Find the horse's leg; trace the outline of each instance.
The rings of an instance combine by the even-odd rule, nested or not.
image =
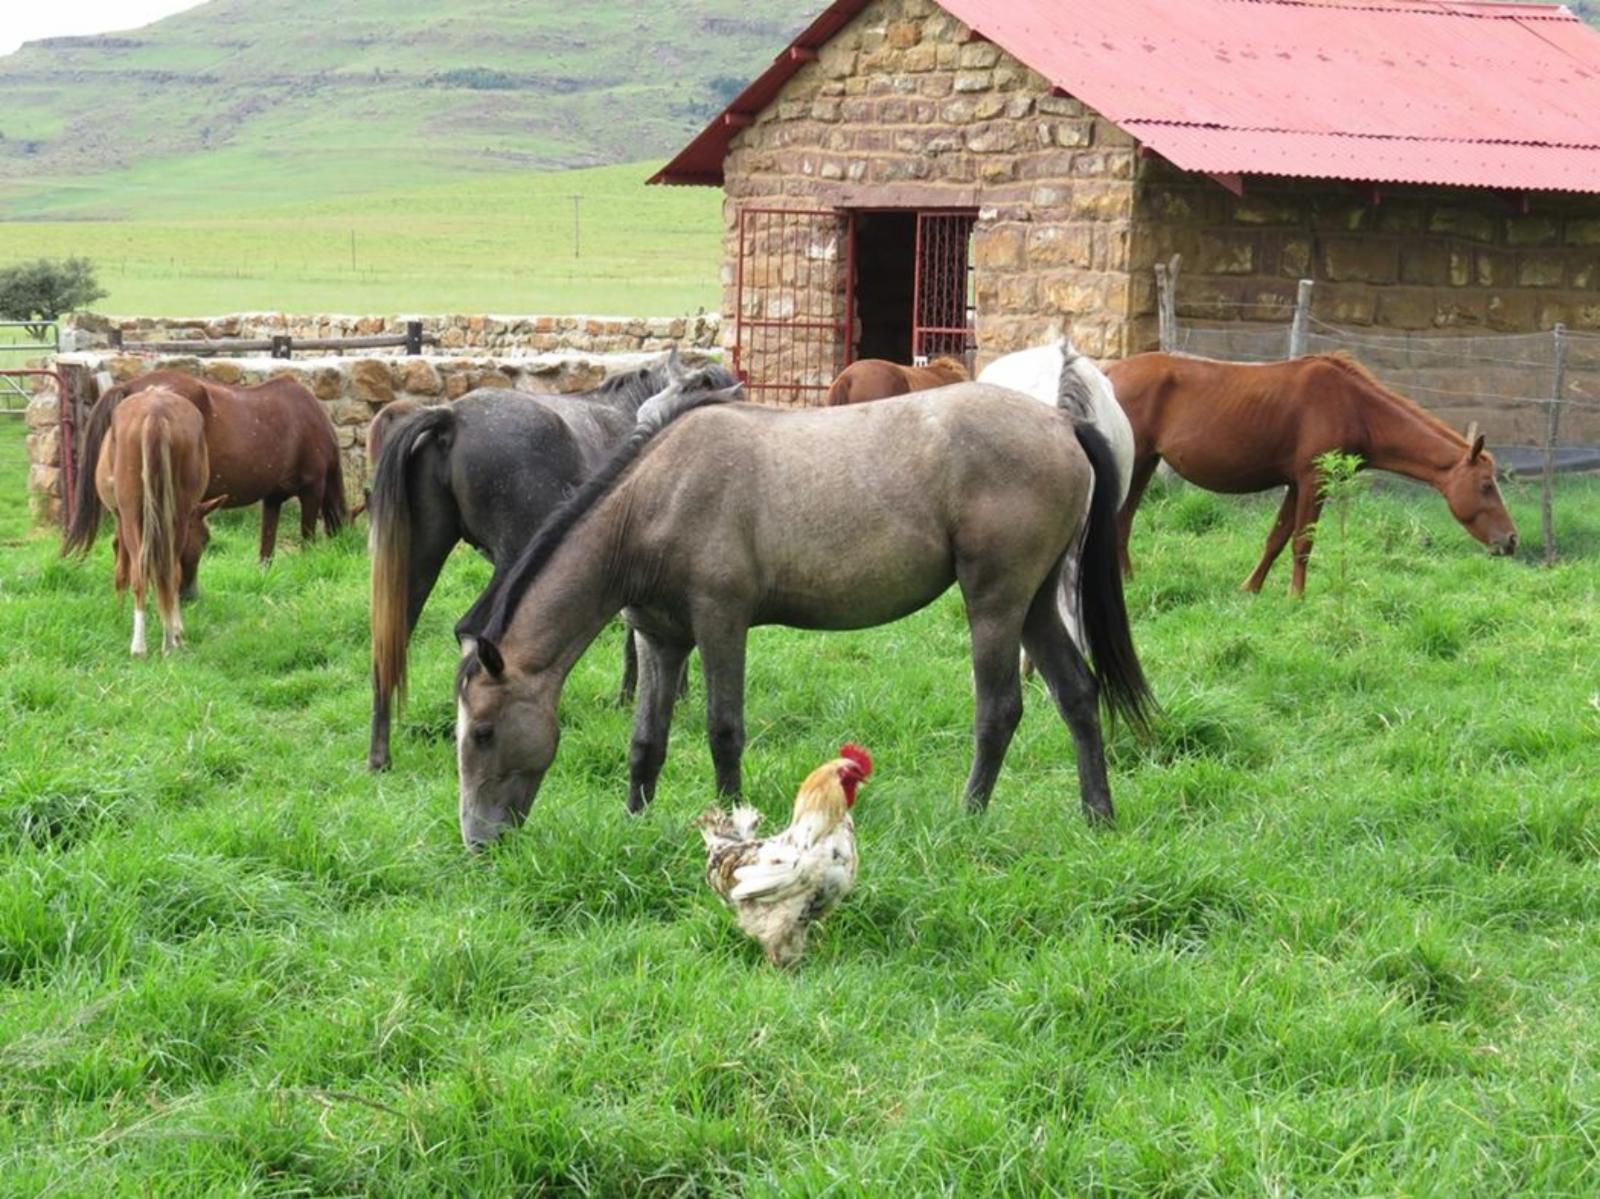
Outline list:
[[[119,536],[119,552],[127,557],[127,574],[134,597],[133,616],[133,632],[130,651],[134,657],[144,657],[147,653],[146,626],[146,580],[139,566],[137,547],[133,545],[131,536],[125,541]]]
[[[1305,587],[1308,561],[1312,550],[1314,532],[1313,527],[1319,518],[1323,503],[1318,484],[1318,477],[1314,473],[1309,477],[1303,477],[1298,484],[1299,493],[1294,524],[1294,537],[1293,544],[1294,564],[1290,590],[1291,598],[1303,597]]]
[[[635,632],[630,624],[624,619],[623,674],[617,697],[618,706],[625,706],[633,701],[637,693],[639,677],[639,658]]]
[[[322,513],[323,508],[325,485],[324,480],[319,478],[298,494],[301,513],[302,545],[311,544],[315,539],[317,523]]]
[[[1153,454],[1145,458],[1136,459],[1132,470],[1127,497],[1117,516],[1118,553],[1123,577],[1131,578],[1133,574],[1129,549],[1132,524],[1143,495],[1160,462],[1160,456]]]
[[[276,496],[268,496],[263,502],[260,538],[259,558],[262,565],[269,564],[274,554],[277,529],[283,498]]]
[[[437,506],[418,504],[423,510],[416,515],[412,525],[407,577],[407,641],[419,620],[420,614],[444,564],[460,537],[460,526],[453,513],[440,510]],[[374,669],[373,686],[373,706],[370,735],[368,763],[371,770],[386,770],[390,764],[391,707],[392,694],[381,691]]]
[[[1082,805],[1090,821],[1112,821],[1114,814],[1106,769],[1098,703],[1098,685],[1082,653],[1072,639],[1048,588],[1042,589],[1029,609],[1023,633],[1024,644],[1049,686],[1060,713],[1068,725],[1075,743]]]
[[[658,778],[666,758],[671,720],[677,696],[676,683],[691,647],[657,641],[640,632],[630,630],[629,641],[636,642],[640,685],[629,759],[630,778],[627,805],[630,812],[639,813],[654,799]]]
[[[1241,586],[1241,590],[1252,593],[1259,592],[1269,571],[1289,539],[1290,533],[1295,527],[1295,514],[1297,505],[1298,487],[1292,482],[1287,488],[1278,513],[1267,540],[1263,557],[1253,573]]]
[[[744,683],[747,628],[742,619],[735,622],[719,611],[707,619],[694,621],[707,693],[707,729],[719,796],[737,796],[742,790],[741,762],[745,739],[744,722]],[[675,675],[672,682],[675,687],[679,677]]]

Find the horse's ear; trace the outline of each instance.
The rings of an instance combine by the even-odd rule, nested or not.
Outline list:
[[[1478,422],[1474,421],[1469,424],[1466,435],[1466,439],[1469,443],[1468,463],[1475,463],[1483,452],[1485,445],[1485,438],[1478,430]]]
[[[505,672],[505,664],[501,652],[492,640],[480,637],[476,643],[476,651],[478,659],[486,671],[493,677],[497,679],[502,678]]]
[[[708,402],[713,403],[738,402],[744,400],[744,383],[740,381],[729,387],[712,392],[708,398]]]
[[[681,383],[685,378],[687,373],[682,362],[678,347],[675,343],[670,349],[665,364],[669,380],[674,383]]]
[[[203,518],[224,505],[232,496],[225,494],[210,500],[202,501],[199,505],[199,515]]]

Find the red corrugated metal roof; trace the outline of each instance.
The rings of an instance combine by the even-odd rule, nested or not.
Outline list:
[[[943,0],[943,8],[1185,170],[1222,174],[1247,174],[1600,193],[1600,36],[1562,7],[1453,0],[1005,0]],[[740,115],[764,109],[805,60],[791,49],[652,181],[720,183],[723,159]],[[795,48],[817,48],[858,14],[867,0],[840,0],[796,41]]]

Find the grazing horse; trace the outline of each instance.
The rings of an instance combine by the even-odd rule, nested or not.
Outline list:
[[[558,747],[558,698],[569,670],[615,612],[625,608],[641,642],[641,688],[630,752],[629,808],[637,812],[652,798],[664,762],[678,668],[693,646],[701,653],[708,700],[708,733],[720,793],[737,794],[741,786],[746,639],[751,626],[777,624],[806,629],[860,629],[905,618],[959,583],[969,615],[976,694],[975,759],[964,792],[970,809],[986,806],[1022,709],[1017,648],[1027,645],[1076,741],[1082,804],[1092,819],[1112,818],[1097,699],[1140,726],[1151,701],[1130,638],[1115,554],[1115,475],[1102,437],[1064,414],[1004,389],[969,383],[849,408],[780,410],[687,391],[662,403],[662,433],[643,423],[617,455],[546,522],[515,563],[502,570],[456,628],[463,652],[457,675],[460,831],[469,846],[481,845],[525,818]],[[1083,602],[1099,680],[1066,633],[1055,599],[1061,561],[1088,514],[1090,529],[1084,560]]]
[[[548,515],[588,476],[600,467],[634,427],[641,406],[685,374],[674,355],[648,367],[612,377],[590,392],[555,397],[498,389],[475,390],[453,404],[424,408],[402,420],[387,433],[373,474],[368,513],[370,522],[373,703],[368,763],[374,771],[389,767],[392,700],[406,685],[408,640],[449,553],[464,540],[499,566],[509,564]],[[636,670],[632,637],[625,641],[624,697],[632,693]],[[733,384],[733,376],[719,366],[691,374],[720,387]]]
[[[829,407],[847,405],[900,396],[914,392],[941,387],[970,380],[970,376],[962,361],[949,357],[941,357],[924,366],[906,366],[882,359],[862,359],[845,368],[830,386],[825,403]]]
[[[1119,505],[1125,500],[1132,474],[1134,443],[1132,430],[1107,376],[1092,361],[1077,351],[1068,338],[1005,355],[983,368],[977,381],[1016,390],[1052,407],[1073,402],[1072,396],[1081,397],[1072,416],[1094,427],[1104,436],[1115,462]],[[1083,649],[1083,632],[1076,608],[1076,582],[1082,544],[1071,548],[1064,564],[1059,600],[1064,618],[1079,647]],[[1032,676],[1032,664],[1024,653],[1022,667],[1024,675]]]
[[[393,428],[404,418],[422,409],[423,405],[417,401],[406,399],[397,399],[383,406],[369,423],[365,443],[366,459],[368,478],[374,473],[384,444]],[[370,503],[371,490],[370,486],[363,488],[363,499],[351,512],[350,517],[352,521],[366,511]]]
[[[202,415],[210,465],[205,488],[206,498],[227,497],[227,508],[263,504],[259,557],[265,564],[273,555],[280,508],[288,498],[299,499],[303,539],[311,540],[320,517],[330,537],[348,520],[341,461],[332,421],[311,392],[292,378],[276,378],[252,387],[237,387],[201,380],[180,371],[162,370],[146,374],[103,393],[92,408],[85,429],[73,517],[65,535],[63,553],[84,553],[92,546],[103,511],[93,483],[100,447],[115,410],[126,398],[154,387],[162,387],[186,399]]]
[[[163,653],[181,645],[183,633],[179,594],[193,589],[200,556],[210,536],[204,517],[227,498],[221,496],[201,502],[209,469],[203,417],[187,399],[163,387],[139,392],[117,407],[102,438],[92,482],[99,502],[116,513],[115,552],[115,587],[119,595],[131,587],[134,595],[134,619],[131,654],[146,655],[145,608],[146,592],[153,587],[163,632]]]
[[[1135,462],[1132,485],[1119,519],[1119,545],[1124,571],[1130,573],[1128,538],[1142,494],[1159,461],[1164,459],[1180,477],[1209,490],[1236,494],[1288,487],[1259,564],[1243,585],[1243,591],[1258,591],[1277,556],[1292,536],[1295,555],[1290,595],[1303,595],[1314,526],[1323,504],[1316,458],[1330,450],[1359,455],[1362,467],[1387,470],[1433,486],[1445,497],[1453,515],[1474,537],[1500,555],[1514,554],[1519,539],[1498,487],[1494,462],[1474,424],[1465,439],[1413,402],[1389,390],[1356,361],[1342,354],[1318,354],[1270,364],[1240,364],[1151,352],[1114,364],[1109,373],[1135,434]]]

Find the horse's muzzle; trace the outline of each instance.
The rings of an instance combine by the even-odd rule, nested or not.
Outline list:
[[[1518,536],[1515,532],[1511,532],[1493,541],[1490,546],[1490,553],[1496,556],[1512,556],[1516,553],[1519,543]]]

